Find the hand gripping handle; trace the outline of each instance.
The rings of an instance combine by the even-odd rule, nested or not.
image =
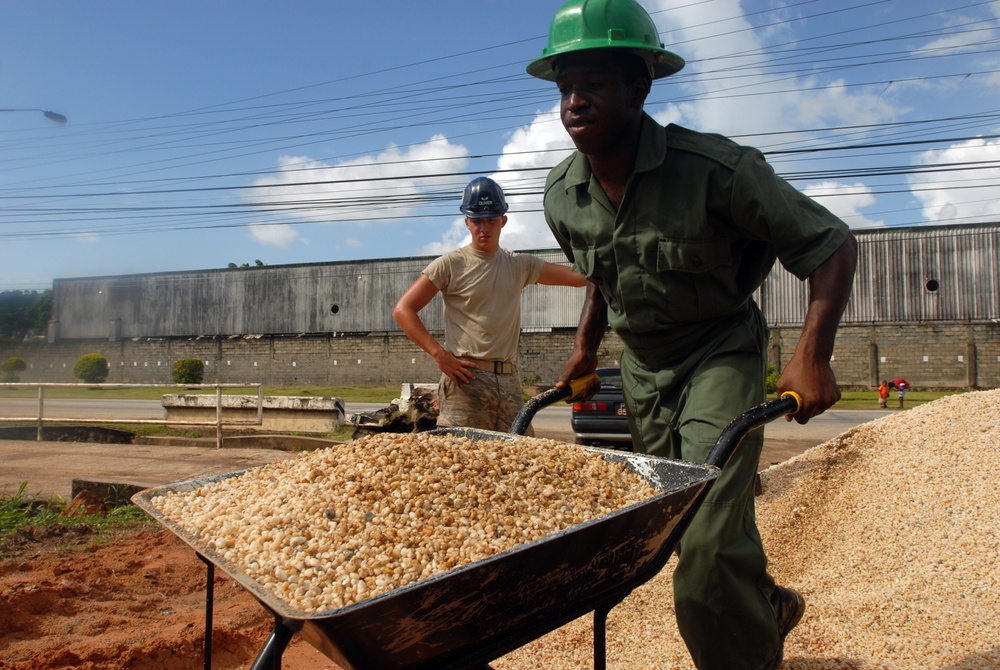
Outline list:
[[[786,391],[778,398],[749,409],[733,419],[724,429],[707,457],[705,464],[722,468],[727,464],[739,444],[746,435],[754,429],[781,417],[796,414],[801,408],[803,401],[801,395],[793,391]]]
[[[593,372],[573,380],[565,387],[555,387],[530,398],[515,418],[509,432],[518,435],[523,435],[527,429],[537,411],[559,400],[573,397],[582,391],[598,376]]]

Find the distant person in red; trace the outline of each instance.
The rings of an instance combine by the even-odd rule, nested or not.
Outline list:
[[[887,399],[889,395],[889,381],[883,380],[878,388],[879,407],[882,409],[886,409],[887,405]]]
[[[910,386],[909,382],[904,378],[898,378],[891,381],[891,386],[897,389],[898,400],[899,402],[898,408],[903,410],[904,404],[904,400],[907,390],[909,390]]]

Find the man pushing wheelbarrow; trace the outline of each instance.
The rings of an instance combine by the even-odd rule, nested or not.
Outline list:
[[[571,0],[556,13],[543,54],[526,67],[529,74],[555,83],[559,91],[561,120],[577,151],[549,173],[544,198],[545,219],[573,267],[589,280],[575,345],[556,387],[596,370],[598,347],[609,324],[625,344],[620,367],[635,450],[690,462],[702,462],[731,417],[765,400],[767,325],[751,294],[763,283],[775,260],[809,285],[808,306],[801,337],[778,382],[777,392],[796,390],[804,401],[794,420],[804,424],[839,401],[840,393],[830,364],[837,327],[850,294],[856,263],[856,242],[844,222],[776,176],[759,151],[676,125],[662,127],[642,110],[653,81],[680,71],[685,61],[664,48],[652,19],[635,0]],[[763,443],[762,428],[749,435],[715,484],[679,544],[673,587],[679,628],[698,668],[723,670],[776,668],[781,664],[784,639],[804,614],[805,602],[793,589],[777,586],[767,572],[767,559],[754,520],[753,483]]]

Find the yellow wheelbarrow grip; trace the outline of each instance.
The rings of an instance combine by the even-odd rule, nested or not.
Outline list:
[[[562,399],[568,399],[583,391],[592,380],[598,378],[594,372],[571,381],[569,385],[562,387],[555,387],[531,398],[519,412],[512,425],[509,432],[513,434],[523,435],[530,424],[533,417],[538,410]]]
[[[788,415],[793,415],[800,411],[802,407],[803,403],[803,399],[800,394],[794,391],[786,391],[781,394],[781,398],[791,397],[795,400],[796,404],[794,411],[788,412]]]
[[[572,398],[583,391],[593,381],[598,379],[598,375],[595,373],[590,373],[581,377],[574,379],[569,382],[569,386],[570,392],[567,398]]]

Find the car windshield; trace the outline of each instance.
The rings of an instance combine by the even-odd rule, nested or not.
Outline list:
[[[622,388],[622,382],[619,370],[615,369],[616,370],[598,370],[597,373],[601,382],[602,388]]]

